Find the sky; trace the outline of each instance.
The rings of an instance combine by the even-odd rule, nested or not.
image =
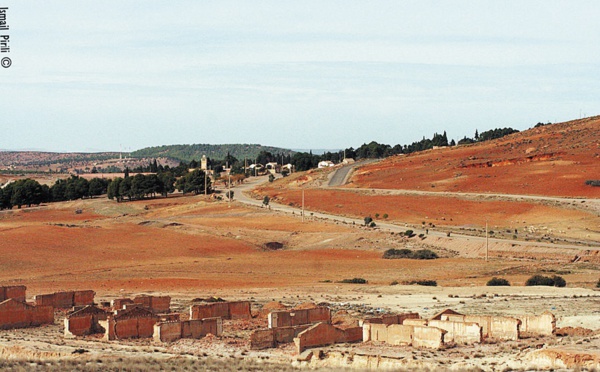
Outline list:
[[[205,143],[252,143],[296,149],[338,149],[357,146],[373,141],[389,144],[406,144],[446,131],[449,138],[473,137],[474,132],[503,127],[525,130],[540,122],[559,122],[600,114],[600,6],[596,0],[455,1],[401,0],[386,1],[188,0],[174,1],[150,0],[0,0],[0,7],[8,7],[6,18],[10,30],[0,30],[0,36],[9,35],[10,52],[0,53],[0,58],[9,57],[13,65],[0,69],[0,149],[70,152],[124,151],[159,145]]]

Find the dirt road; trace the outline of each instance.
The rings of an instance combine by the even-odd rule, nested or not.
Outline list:
[[[395,224],[383,222],[377,222],[377,228],[396,233],[401,233],[410,228],[416,234],[424,234],[434,237],[444,237],[467,242],[478,242],[482,244],[486,244],[486,237],[468,235],[453,233],[449,234],[445,232],[432,229],[423,229],[416,227],[408,227],[404,224]],[[244,184],[236,186],[236,191],[235,196],[236,200],[242,203],[259,207],[264,207],[262,200],[256,200],[245,194],[247,192],[262,184],[268,182],[268,178],[265,175],[260,177],[254,177],[248,180]],[[488,238],[488,243],[508,243],[514,246],[556,248],[578,250],[589,250],[590,246],[583,246],[572,244],[563,244],[505,239]],[[335,221],[349,224],[360,225],[365,224],[362,219],[346,217],[328,213],[316,212],[305,210],[305,218]],[[301,216],[303,211],[299,208],[270,202],[269,207],[272,211],[276,211]],[[396,190],[382,190],[382,192],[393,192]],[[547,198],[550,199],[561,199],[559,198]]]

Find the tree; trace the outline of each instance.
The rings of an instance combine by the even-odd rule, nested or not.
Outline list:
[[[12,187],[11,204],[16,206],[20,209],[22,205],[27,205],[29,207],[34,204],[39,204],[43,201],[43,197],[44,193],[42,188],[40,184],[36,181],[31,179],[26,179],[22,180],[16,181]]]
[[[196,169],[178,180],[176,185],[177,189],[185,193],[193,192],[195,194],[205,193],[205,182],[206,184],[206,192],[211,192],[211,182],[209,178],[204,171]]]
[[[122,195],[120,192],[120,186],[123,181],[123,178],[119,177],[115,177],[109,184],[107,190],[107,197],[112,200],[116,198],[117,202],[121,202],[123,198],[122,199]]]
[[[230,200],[233,200],[234,196],[234,191],[230,190],[229,189],[226,193],[226,197]]]
[[[265,196],[263,199],[263,204],[264,206],[268,206],[270,201],[270,200],[269,196]]]
[[[168,193],[173,193],[175,190],[175,178],[173,175],[170,171],[165,171],[167,172],[162,172],[158,174],[158,178],[162,183],[162,190],[161,194],[166,197],[167,197]]]
[[[107,192],[108,182],[104,179],[96,178],[94,178],[89,181],[89,185],[88,194],[90,197],[97,196],[101,195]]]

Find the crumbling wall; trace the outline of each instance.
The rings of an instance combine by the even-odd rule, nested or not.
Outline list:
[[[126,304],[132,304],[134,303],[132,299],[128,298],[122,298],[118,299],[115,299],[111,301],[111,306],[113,309],[114,310],[123,309]]]
[[[251,318],[251,313],[250,302],[246,301],[241,301],[237,302],[229,302],[229,317],[234,320],[239,319],[247,319]]]
[[[318,323],[299,333],[297,337],[294,340],[298,354],[308,348],[333,344],[337,343],[356,342],[362,341],[363,333],[362,327],[356,327],[345,329],[338,328],[328,323]]]
[[[372,317],[364,319],[358,323],[362,325],[367,323],[380,324],[404,324],[404,321],[410,319],[420,319],[420,315],[417,313],[404,313],[400,314],[386,314],[379,317]]]
[[[321,322],[331,323],[331,312],[329,308],[325,307],[318,307],[310,309],[272,311],[268,316],[268,328],[291,327]]]
[[[50,294],[43,294],[34,296],[34,301],[37,306],[52,306],[56,308],[68,309],[77,306],[82,306],[93,305],[95,293],[93,290],[86,290],[82,291],[75,291],[57,292]]]
[[[428,320],[426,319],[405,319],[402,324],[404,325],[419,326],[427,326],[428,324]]]
[[[105,338],[109,340],[133,338],[145,338],[152,337],[154,333],[154,325],[158,322],[159,318],[154,313],[148,309],[140,307],[136,307],[130,310],[123,310],[118,314],[109,316],[105,322],[100,322],[100,325],[105,328]]]
[[[302,326],[259,329],[254,331],[250,336],[251,349],[257,350],[276,347],[280,344],[293,342],[296,337],[303,331],[312,326],[310,325],[300,325]]]
[[[443,315],[442,320],[456,321],[461,322],[473,322],[479,324],[482,328],[482,336],[484,339],[505,340],[517,340],[520,336],[520,332],[519,328],[521,323],[518,319],[509,317],[482,315],[455,315],[452,314],[448,315]]]
[[[4,286],[0,287],[0,302],[4,301],[11,298],[21,302],[26,302],[26,286],[20,285],[18,286]]]
[[[545,312],[540,315],[524,315],[518,317],[521,322],[521,332],[526,335],[535,336],[540,335],[545,336],[549,336],[555,334],[556,326],[556,318],[551,312]]]
[[[201,319],[219,317],[225,319],[251,319],[250,305],[250,301],[239,301],[237,302],[219,302],[215,303],[194,305],[190,307],[190,319]]]
[[[441,349],[445,347],[444,340],[444,335],[446,331],[435,327],[425,326],[413,326],[413,335],[412,346],[418,348]]]
[[[154,325],[153,337],[155,341],[162,342],[172,342],[182,338],[189,338],[198,339],[210,334],[217,336],[223,335],[222,318],[206,318],[208,319],[182,321],[160,322]]]
[[[100,326],[99,322],[102,320],[106,320],[108,315],[105,311],[94,306],[87,306],[81,309],[68,313],[64,320],[64,336],[70,338],[98,333],[102,333],[106,330]]]
[[[33,306],[11,298],[0,303],[0,329],[6,329],[23,328],[54,323],[54,314],[53,307],[49,306]]]
[[[431,320],[427,323],[429,327],[435,327],[446,331],[443,341],[447,344],[453,342],[459,344],[468,344],[481,343],[482,339],[482,327],[476,323],[468,322],[460,322],[440,320]]]
[[[153,339],[158,342],[173,342],[181,338],[182,332],[182,326],[181,322],[161,322],[154,325],[153,335]]]
[[[410,325],[390,324],[365,323],[363,326],[363,341],[373,341],[384,342],[393,345],[412,345],[413,331],[414,327]]]
[[[143,295],[141,296],[136,296],[133,300],[133,304],[140,304],[145,307],[149,308],[151,310],[156,313],[166,313],[170,311],[170,307],[171,297],[169,296],[155,296]]]

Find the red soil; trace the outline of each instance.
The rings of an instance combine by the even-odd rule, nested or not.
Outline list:
[[[397,156],[363,167],[353,175],[351,187],[394,189],[407,189],[437,191],[474,192],[579,197],[600,197],[600,188],[585,185],[586,180],[600,178],[600,116],[569,122],[545,126],[514,134],[497,140],[471,145],[425,151],[404,156]]]

